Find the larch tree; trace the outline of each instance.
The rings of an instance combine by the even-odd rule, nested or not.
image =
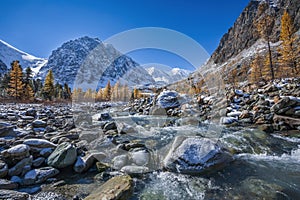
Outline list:
[[[112,91],[111,87],[110,80],[108,80],[106,87],[105,87],[103,92],[104,100],[109,101],[111,100],[111,89]]]
[[[262,72],[263,62],[262,57],[257,54],[252,62],[250,66],[251,66],[250,81],[251,83],[255,83],[259,82],[262,78]]]
[[[24,84],[22,80],[23,78],[23,74],[22,69],[19,63],[19,61],[13,61],[11,65],[10,78],[9,86],[8,91],[9,95],[17,99],[21,99],[22,95],[23,97],[23,92]]]
[[[47,74],[44,82],[43,93],[43,95],[45,99],[49,99],[51,101],[53,96],[54,96],[55,89],[54,86],[54,78],[52,70],[50,69]]]
[[[285,10],[283,15],[281,19],[281,28],[280,39],[282,43],[278,50],[281,55],[279,61],[283,74],[289,73],[296,74],[300,71],[297,68],[298,63],[297,62],[297,57],[299,53],[299,49],[296,43],[297,37],[295,33],[295,29],[293,21],[291,17],[287,11]]]
[[[269,68],[272,81],[275,77],[274,72],[274,68],[273,64],[271,46],[271,39],[270,37],[273,29],[274,23],[274,17],[272,14],[268,13],[261,17],[256,24],[257,29],[261,37],[266,41],[268,49],[266,50],[268,50]]]

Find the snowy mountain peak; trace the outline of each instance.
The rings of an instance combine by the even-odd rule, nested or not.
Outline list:
[[[49,69],[52,69],[56,81],[62,84],[67,83],[71,87],[80,87],[83,89],[91,88],[95,90],[94,85],[96,81],[96,88],[103,87],[107,84],[108,80],[113,84],[119,81],[123,84],[127,84],[130,86],[139,85],[145,83],[150,83],[154,82],[151,76],[138,64],[129,57],[118,52],[112,45],[102,43],[98,38],[82,37],[77,39],[68,41],[52,52],[47,64],[41,68],[38,76],[43,79],[44,79]]]
[[[28,67],[31,67],[34,73],[36,74],[40,69],[43,66],[47,63],[47,59],[39,58],[38,58],[20,50],[16,48],[2,40],[0,40],[0,61],[6,65],[7,69],[10,69],[11,63],[15,60],[19,60],[22,67],[24,69]]]
[[[149,65],[147,66],[145,66],[145,68],[149,74],[153,77],[156,82],[158,82],[166,84],[170,84],[188,77],[188,76],[191,72],[192,71],[182,69],[180,68],[173,68],[166,66],[157,65],[149,67]]]

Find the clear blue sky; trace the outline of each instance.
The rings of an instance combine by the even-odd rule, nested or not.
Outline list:
[[[211,54],[216,48],[222,36],[232,25],[249,1],[250,0],[144,0],[41,0],[0,0],[0,39],[1,39],[22,50],[38,57],[48,57],[52,51],[68,40],[83,36],[97,37],[102,40],[122,31],[140,27],[162,27],[172,29],[184,33],[198,42]],[[161,53],[149,51],[148,57],[141,53],[132,54],[141,62],[156,62],[152,58]],[[167,57],[167,53],[163,53]]]

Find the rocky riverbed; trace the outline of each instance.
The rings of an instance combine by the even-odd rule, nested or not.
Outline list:
[[[10,104],[0,104],[0,199],[205,199],[245,199],[254,197],[254,199],[296,199],[300,197],[299,185],[300,169],[298,165],[300,157],[300,122],[299,118],[300,104],[299,80],[284,80],[276,82],[263,84],[257,87],[249,86],[241,88],[228,88],[226,96],[222,98],[206,94],[201,96],[191,97],[166,90],[155,96],[134,101],[128,104],[118,103],[100,103],[94,104],[83,102],[70,105]]]

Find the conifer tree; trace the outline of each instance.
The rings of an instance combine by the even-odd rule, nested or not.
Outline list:
[[[33,100],[34,96],[34,92],[30,84],[26,84],[28,85],[24,86],[24,99],[29,100]]]
[[[256,25],[257,27],[257,29],[261,37],[267,42],[268,52],[268,56],[269,62],[268,60],[269,66],[270,74],[272,81],[275,77],[274,72],[274,69],[272,57],[271,44],[270,46],[271,40],[270,35],[271,35],[274,23],[274,16],[270,14],[266,14],[260,18]]]
[[[65,83],[64,86],[63,91],[63,95],[64,99],[70,99],[72,95],[71,90],[67,83]]]
[[[259,82],[262,78],[262,72],[263,62],[261,56],[258,55],[257,54],[252,62],[250,68],[251,66],[250,81],[251,83],[255,83]]]
[[[108,80],[106,87],[104,89],[103,94],[104,100],[109,101],[111,100],[111,87],[110,80]]]
[[[45,80],[43,90],[43,95],[45,99],[49,99],[51,101],[53,96],[54,96],[55,89],[54,88],[54,78],[52,70],[50,69],[47,74]]]
[[[9,86],[8,91],[9,95],[17,99],[21,99],[22,95],[23,95],[23,91],[24,83],[22,82],[23,74],[22,69],[19,63],[19,61],[13,61],[11,65],[10,78]]]
[[[141,92],[136,88],[134,88],[133,93],[133,99],[137,99],[141,97]]]
[[[0,96],[7,96],[7,91],[8,93],[7,89],[9,88],[10,78],[10,73],[6,73],[1,77],[0,82]]]
[[[298,73],[299,71],[297,68],[298,63],[297,62],[297,56],[299,53],[298,49],[299,49],[296,44],[297,36],[296,38],[295,30],[292,18],[291,17],[287,11],[285,10],[281,20],[281,27],[280,40],[283,42],[278,50],[281,55],[279,61],[281,65],[281,69],[284,74],[289,73],[294,75]]]
[[[96,98],[95,96],[97,102],[99,102],[103,101],[103,92],[102,88],[99,88],[96,94]]]

